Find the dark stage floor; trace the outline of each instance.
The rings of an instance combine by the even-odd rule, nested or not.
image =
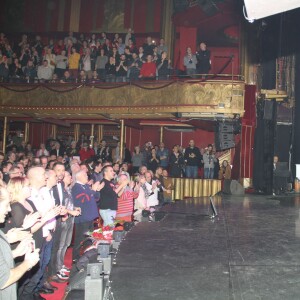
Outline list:
[[[117,263],[112,270],[112,289],[115,300],[140,300],[153,299],[157,300],[242,299],[269,299],[275,300],[300,299],[300,196],[294,196],[273,198],[264,196],[248,195],[242,197],[238,196],[215,197],[215,204],[219,214],[215,221],[204,215],[208,214],[209,199],[204,197],[177,202],[163,209],[168,212],[162,221],[153,223],[140,223],[131,230],[121,244],[117,257]]]

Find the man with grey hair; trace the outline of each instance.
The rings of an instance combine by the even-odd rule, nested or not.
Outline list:
[[[77,261],[80,256],[80,244],[84,238],[86,232],[94,230],[93,224],[95,219],[99,217],[99,214],[96,202],[99,200],[99,191],[103,188],[104,184],[100,184],[100,182],[97,182],[90,187],[88,184],[88,176],[86,172],[80,169],[75,175],[75,183],[72,188],[71,192],[75,207],[79,207],[81,211],[81,215],[77,216],[74,221],[75,227],[75,231],[73,251],[73,261]]]

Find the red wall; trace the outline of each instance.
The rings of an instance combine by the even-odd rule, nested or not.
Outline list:
[[[174,144],[182,144],[185,148],[191,139],[194,139],[196,144],[200,148],[204,148],[210,143],[214,144],[214,132],[205,131],[198,128],[195,132],[176,132],[172,131],[164,130],[163,136],[163,140],[167,148],[172,149]],[[155,126],[150,126],[148,127],[144,127],[143,130],[139,130],[131,128],[127,128],[126,135],[126,144],[128,148],[132,151],[136,145],[142,146],[145,142],[151,141],[153,145],[158,144],[160,140],[160,128]]]
[[[29,0],[23,1],[25,5],[16,6],[15,1],[1,0],[0,19],[0,28],[6,28],[11,21],[9,16],[5,15],[4,11],[15,11],[14,14],[20,16],[19,23],[21,28],[18,30],[28,32],[54,32],[58,30],[59,24],[63,24],[63,31],[69,32],[70,28],[70,20],[72,4],[72,0],[64,0],[63,5],[61,0],[44,1],[42,0]],[[124,0],[124,29],[130,27],[131,22],[136,33],[155,32],[160,32],[161,26],[162,0],[134,0],[133,6],[130,0]],[[103,23],[105,7],[109,7],[109,0],[80,0],[79,32],[84,32],[86,33],[95,31],[102,27]]]
[[[32,145],[34,149],[35,148],[38,149],[41,142],[45,143],[46,141],[49,137],[51,133],[51,124],[45,123],[30,123],[29,132],[29,141]]]

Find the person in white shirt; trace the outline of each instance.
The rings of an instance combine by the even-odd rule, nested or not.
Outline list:
[[[54,219],[60,212],[61,208],[59,207],[53,207],[51,199],[46,201],[42,198],[41,193],[41,189],[47,185],[48,177],[45,170],[41,167],[34,167],[28,170],[27,176],[30,184],[31,190],[31,194],[30,199],[36,207],[37,210],[41,213],[42,217],[49,215],[49,211],[53,212],[51,218],[47,218],[47,221],[44,225],[48,226],[48,222]],[[24,296],[28,294],[31,289],[35,295],[41,292],[53,293],[55,291],[51,288],[43,287],[45,280],[45,271],[50,259],[51,249],[51,241],[52,237],[50,231],[42,228],[44,240],[40,253],[40,261],[39,270],[32,277],[29,282],[25,287],[26,293],[23,292]],[[47,201],[47,211],[44,206]],[[48,201],[51,202],[49,205]]]
[[[149,194],[148,198],[147,199],[147,207],[151,208],[150,209],[150,212],[151,214],[149,218],[150,222],[152,220],[154,211],[155,211],[155,206],[157,206],[159,204],[158,195],[159,188],[157,187],[157,183],[154,179],[153,181],[153,174],[151,171],[147,171],[145,174],[146,181],[145,185]]]
[[[35,205],[37,209],[41,214],[42,216],[51,209],[55,208],[55,202],[53,196],[52,189],[57,183],[57,178],[55,172],[52,170],[46,170],[46,178],[47,176],[46,186],[42,187],[39,191],[39,197],[32,198],[32,200]],[[38,286],[38,290],[43,293],[44,292],[50,292],[52,289],[54,293],[53,287],[46,279],[46,268],[49,263],[53,244],[52,237],[52,233],[54,232],[56,224],[56,219],[55,217],[50,220],[44,224],[43,229],[44,245],[45,256],[43,265],[44,269],[43,276]]]
[[[38,73],[37,71],[38,79],[42,82],[46,82],[52,79],[52,74],[53,74],[52,70],[48,64],[48,61],[46,60],[44,60],[42,65],[38,67]]]

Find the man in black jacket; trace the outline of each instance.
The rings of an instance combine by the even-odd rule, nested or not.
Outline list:
[[[194,140],[190,140],[189,145],[190,146],[185,149],[184,160],[185,158],[186,167],[185,172],[186,170],[186,177],[189,178],[197,178],[198,176],[198,167],[200,166],[202,158],[202,156],[198,147],[195,147],[195,143]]]

